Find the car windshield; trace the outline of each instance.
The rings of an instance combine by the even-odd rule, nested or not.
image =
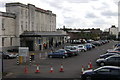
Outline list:
[[[56,53],[61,52],[65,52],[65,50],[59,50],[55,51]]]
[[[65,49],[71,49],[73,47],[71,46],[66,46]]]
[[[84,46],[79,46],[77,47],[82,48]]]

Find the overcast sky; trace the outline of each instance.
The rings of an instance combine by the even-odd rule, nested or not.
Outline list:
[[[5,13],[5,3],[16,2],[20,2],[26,4],[31,3],[29,4],[33,4],[37,7],[42,8],[46,10],[50,10],[58,16],[56,18],[57,22],[57,28],[62,28],[63,26],[64,25],[69,28],[78,28],[82,29],[85,28],[83,29],[90,28],[101,28],[99,29],[103,30],[107,28],[110,28],[112,24],[113,25],[118,26],[118,1],[120,0],[0,0],[0,11],[4,11]]]

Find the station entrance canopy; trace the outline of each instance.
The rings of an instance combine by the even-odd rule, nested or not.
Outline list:
[[[19,36],[22,37],[43,37],[56,36],[68,36],[68,35],[63,33],[54,31],[55,32],[46,31],[48,32],[44,31],[46,32],[37,32],[31,31],[27,31],[23,33]]]

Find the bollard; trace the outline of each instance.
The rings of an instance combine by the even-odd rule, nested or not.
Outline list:
[[[23,56],[19,56],[19,64],[22,64],[23,62]]]
[[[19,56],[17,54],[17,65],[19,65]]]
[[[32,60],[30,55],[29,58],[29,62],[31,66],[31,64]]]

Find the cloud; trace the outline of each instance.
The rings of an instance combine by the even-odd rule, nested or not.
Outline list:
[[[97,16],[93,13],[87,13],[85,17],[86,18],[97,18]]]
[[[75,28],[74,27],[77,26],[76,28],[88,28],[95,27],[95,25],[99,26],[101,26],[99,27],[103,29],[103,25],[105,28],[109,26],[109,25],[116,24],[117,26],[118,20],[117,22],[117,18],[116,18],[118,13],[116,12],[118,11],[117,7],[116,3],[117,5],[118,0],[0,0],[0,11],[3,11],[3,7],[5,11],[5,3],[14,2],[20,2],[24,4],[30,3],[31,4],[35,5],[37,7],[42,8],[48,10],[50,10],[57,15],[56,19],[57,25],[56,27],[59,28],[64,26],[62,25],[71,26],[71,28]],[[77,27],[80,26],[82,27]]]
[[[93,23],[99,25],[103,25],[108,23],[104,20],[102,19],[98,19],[93,22]]]
[[[101,12],[101,15],[106,16],[118,16],[118,12],[113,12],[109,10]]]

